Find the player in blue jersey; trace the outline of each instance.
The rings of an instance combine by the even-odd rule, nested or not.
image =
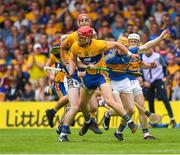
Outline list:
[[[135,77],[130,76],[126,74],[122,74],[117,72],[111,73],[110,72],[111,84],[113,89],[114,97],[118,100],[122,100],[124,108],[128,111],[130,115],[133,114],[134,110],[134,99],[139,105],[144,106],[144,99],[141,88],[138,81],[137,81]],[[116,55],[113,57],[109,58],[106,62],[108,67],[118,70],[126,70],[129,72],[136,72],[138,71],[140,66],[142,65],[146,67],[155,67],[153,63],[149,65],[142,62],[142,61],[138,62],[133,59],[129,59],[127,56],[123,55]],[[152,41],[147,43],[144,45],[139,47],[135,46],[132,42],[136,42],[136,40],[139,45],[140,41],[140,37],[139,36],[135,34],[131,34],[129,37],[130,51],[133,53],[138,53],[138,51],[146,50],[151,47],[155,45],[161,40],[165,38],[169,33],[168,30],[163,31],[163,32],[160,37]],[[140,122],[142,126],[143,130],[144,139],[146,139],[150,140],[155,139],[154,137],[149,134],[147,127],[147,119],[143,111],[139,109],[140,115]],[[109,111],[105,113],[104,128],[108,129],[109,126],[110,116],[116,115],[116,111],[110,110]],[[123,140],[122,132],[125,128],[125,124],[122,122],[118,130],[114,133],[115,137],[119,140]]]

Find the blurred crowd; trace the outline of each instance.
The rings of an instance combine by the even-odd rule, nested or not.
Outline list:
[[[40,101],[53,100],[55,99],[47,93],[48,85],[48,80],[44,71],[43,68],[46,63],[49,54],[48,51],[52,46],[60,44],[60,38],[62,34],[69,34],[77,29],[76,18],[81,13],[88,13],[92,20],[92,26],[97,33],[99,39],[112,40],[116,40],[121,36],[127,36],[131,33],[138,33],[141,37],[142,44],[157,37],[165,28],[169,29],[172,35],[170,40],[166,41],[162,41],[154,49],[154,51],[160,53],[166,63],[167,63],[168,75],[165,80],[166,80],[168,96],[170,100],[177,100],[173,95],[174,92],[180,91],[180,3],[176,0],[113,0],[35,0],[28,0],[24,1],[14,0],[0,0],[0,100],[25,100],[23,101],[32,100]]]

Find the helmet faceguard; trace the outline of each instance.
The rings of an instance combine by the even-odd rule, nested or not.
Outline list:
[[[91,20],[88,14],[80,14],[77,18],[77,23],[78,27],[85,26],[90,26],[91,22]]]
[[[140,40],[140,36],[138,34],[134,33],[130,34],[129,33],[128,38],[129,46],[134,46],[132,47],[139,46]]]
[[[93,29],[91,27],[87,26],[83,26],[81,27],[77,30],[78,36],[78,41],[79,45],[83,45],[81,46],[88,44],[91,40],[93,37]]]

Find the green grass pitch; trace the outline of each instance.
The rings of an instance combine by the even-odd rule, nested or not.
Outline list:
[[[90,131],[85,135],[81,137],[78,134],[79,129],[72,129],[71,131],[72,133],[69,138],[70,138],[71,142],[65,143],[61,143],[57,141],[58,136],[55,132],[55,129],[0,129],[0,154],[5,153],[39,153],[54,154],[52,153],[61,154],[59,153],[66,154],[70,153],[77,154],[81,153],[86,154],[92,154],[94,153],[99,154],[104,153],[108,154],[119,153],[126,153],[143,154],[147,153],[154,154],[152,153],[161,154],[171,154],[180,153],[180,129],[168,129],[162,128],[164,129],[150,129],[151,133],[159,139],[155,141],[146,141],[142,139],[142,134],[140,128],[135,134],[131,134],[130,130],[126,129],[124,134],[125,142],[120,142],[115,139],[113,135],[115,129],[111,129],[108,131],[104,131],[103,135],[97,135]]]

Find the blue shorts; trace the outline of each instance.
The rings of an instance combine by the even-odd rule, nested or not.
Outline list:
[[[86,88],[92,90],[97,89],[95,88],[100,87],[101,84],[109,82],[109,78],[106,76],[102,74],[94,74],[96,75],[89,74],[85,73],[87,74],[83,77],[83,83],[85,87]]]
[[[6,88],[2,87],[0,87],[0,93],[6,93]]]
[[[53,94],[59,96],[60,97],[68,95],[67,94],[65,87],[63,82],[57,83],[55,82],[52,88]]]

